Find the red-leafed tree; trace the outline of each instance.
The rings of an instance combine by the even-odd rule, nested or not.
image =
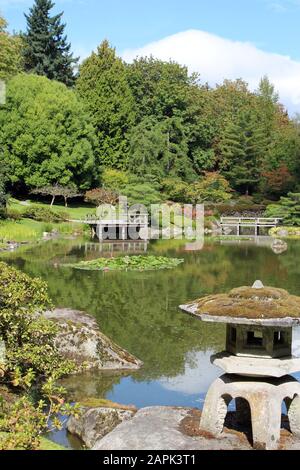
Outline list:
[[[277,195],[288,192],[291,188],[293,184],[293,178],[286,165],[283,165],[278,168],[273,170],[263,172],[264,192],[268,194]]]

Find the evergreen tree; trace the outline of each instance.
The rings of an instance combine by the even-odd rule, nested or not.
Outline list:
[[[96,51],[88,58],[83,63],[80,67],[79,77],[77,81],[77,90],[80,96],[85,103],[92,117],[92,121],[97,132],[98,142],[98,153],[100,161],[104,166],[116,169],[122,169],[126,168],[129,148],[129,141],[128,134],[135,122],[135,105],[133,97],[127,81],[127,73],[125,65],[121,59],[116,56],[115,49],[111,48],[108,41],[103,41]]]
[[[68,86],[72,86],[75,80],[74,73],[74,67],[78,60],[74,58],[70,51],[71,47],[64,32],[66,25],[61,22],[63,13],[58,14],[54,16],[50,17],[50,11],[54,6],[53,0],[36,0],[28,15],[25,14],[27,22],[27,31],[24,37],[25,45],[23,55],[24,53],[25,70],[40,75],[44,75],[50,79],[62,82]]]
[[[235,122],[229,121],[221,134],[219,146],[219,150],[221,155],[220,168],[225,176],[230,182],[232,187],[247,194],[257,189],[260,180],[262,168],[262,162],[266,145],[264,135],[259,124],[252,113],[249,112],[241,114]]]

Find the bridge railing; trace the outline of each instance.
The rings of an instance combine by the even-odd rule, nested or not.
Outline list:
[[[257,218],[253,217],[221,217],[221,225],[253,225],[253,226],[257,225],[272,226],[277,225],[283,220],[280,218],[273,218],[261,217]]]
[[[149,220],[148,214],[130,214],[124,215],[120,214],[119,216],[113,219],[109,218],[101,217],[93,215],[88,215],[82,219],[82,223],[96,225],[101,224],[106,225],[104,224],[115,225],[147,225]]]

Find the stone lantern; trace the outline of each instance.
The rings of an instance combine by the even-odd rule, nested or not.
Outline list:
[[[252,287],[243,287],[232,290],[229,294],[211,295],[179,307],[184,311],[203,321],[227,324],[226,351],[215,355],[211,359],[212,363],[224,370],[224,374],[213,383],[207,394],[202,414],[200,426],[202,430],[216,437],[222,433],[229,403],[234,399],[236,404],[236,418],[239,423],[251,418],[254,447],[262,449],[277,449],[279,445],[283,402],[286,404],[291,432],[300,438],[300,383],[289,374],[300,371],[300,358],[292,357],[292,346],[293,326],[300,325],[300,297],[293,296],[283,289],[264,287],[261,281],[256,281]]]

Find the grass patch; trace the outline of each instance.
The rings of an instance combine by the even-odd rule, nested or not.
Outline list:
[[[135,406],[133,405],[124,405],[112,402],[112,401],[106,399],[100,398],[94,398],[90,397],[80,401],[79,404],[84,407],[91,408],[108,408],[124,410],[135,411],[137,410]]]
[[[19,243],[26,242],[32,242],[37,241],[42,238],[44,232],[50,232],[53,230],[57,230],[60,234],[67,235],[71,235],[75,232],[84,232],[86,227],[82,224],[65,222],[59,223],[50,223],[35,221],[31,219],[23,219],[19,221],[7,220],[0,221],[0,247],[8,242],[15,242]]]
[[[39,450],[44,451],[64,451],[69,450],[64,447],[42,436],[40,445]]]
[[[51,209],[56,212],[64,215],[67,213],[70,217],[70,219],[75,219],[75,220],[84,218],[88,214],[96,214],[96,210],[95,206],[93,206],[86,204],[79,205],[77,204],[70,204],[70,206],[66,208],[63,204],[54,204]],[[21,214],[25,212],[28,208],[32,207],[41,208],[45,208],[50,209],[50,204],[34,201],[36,200],[27,200],[26,203],[28,205],[23,205],[18,199],[10,198],[8,205],[9,208],[15,210]]]
[[[66,265],[75,269],[91,271],[149,271],[174,268],[185,261],[182,259],[151,256],[124,256],[126,257],[101,258],[89,261],[83,261],[79,263]]]
[[[35,241],[41,237],[43,232],[43,224],[32,220],[24,219],[20,221],[5,220],[0,222],[0,242],[5,243],[10,241],[13,242],[26,242]]]

